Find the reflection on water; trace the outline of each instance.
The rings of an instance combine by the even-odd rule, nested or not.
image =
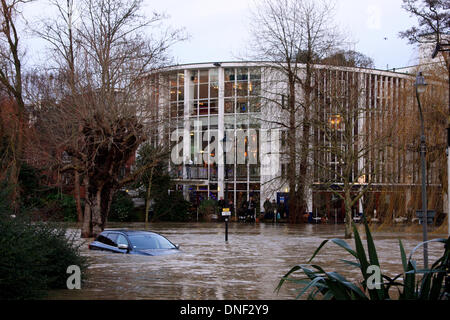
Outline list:
[[[307,262],[315,250],[324,239],[342,237],[344,231],[342,225],[330,225],[242,224],[234,223],[229,225],[229,242],[224,242],[224,223],[159,223],[150,225],[149,229],[160,233],[176,244],[181,244],[182,254],[154,257],[108,253],[88,250],[86,242],[83,246],[83,254],[89,256],[92,264],[88,272],[89,278],[80,290],[57,290],[50,293],[49,299],[203,299],[233,300],[242,299],[294,299],[296,287],[289,283],[277,294],[274,290],[282,276],[294,265]],[[374,235],[383,272],[391,275],[401,273],[401,264],[398,238],[402,239],[407,255],[421,240],[421,234],[394,233],[384,232]],[[344,250],[329,242],[313,262],[323,266],[326,271],[339,271],[350,279],[357,280],[360,274],[348,269],[339,259],[353,260]],[[443,245],[431,243],[429,247],[429,261],[433,262],[442,252]],[[145,229],[143,224],[110,224],[109,228]],[[420,248],[414,256],[421,266],[421,252]],[[353,239],[348,242],[353,246]]]

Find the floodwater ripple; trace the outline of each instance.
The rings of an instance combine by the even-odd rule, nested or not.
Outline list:
[[[229,241],[225,242],[225,229],[223,223],[156,223],[149,225],[148,229],[162,234],[174,243],[181,245],[182,253],[173,255],[149,257],[145,256],[118,254],[87,250],[88,241],[82,245],[82,254],[88,256],[91,262],[88,272],[88,278],[81,290],[55,290],[50,292],[49,299],[119,299],[123,300],[134,299],[202,300],[289,299],[295,298],[296,286],[288,282],[278,293],[274,291],[281,277],[296,264],[306,263],[313,253],[323,240],[337,237],[342,238],[344,230],[342,225],[323,225],[253,224],[231,223],[229,227]],[[401,264],[398,238],[402,239],[407,255],[421,240],[421,235],[397,232],[382,232],[374,234],[375,244],[379,252],[382,271],[391,275],[401,273]],[[328,271],[338,271],[351,280],[359,280],[359,272],[348,269],[339,259],[353,260],[350,255],[332,243],[328,243],[314,261]],[[429,260],[434,261],[442,252],[442,246],[435,244],[429,246]],[[145,229],[144,224],[110,224],[107,228]],[[420,248],[414,256],[421,265],[421,253]],[[353,247],[353,239],[347,242]]]

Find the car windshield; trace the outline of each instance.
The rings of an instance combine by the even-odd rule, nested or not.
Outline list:
[[[175,249],[176,247],[169,241],[163,237],[158,235],[142,234],[137,235],[132,235],[128,237],[132,245],[133,249],[141,250],[146,249]]]

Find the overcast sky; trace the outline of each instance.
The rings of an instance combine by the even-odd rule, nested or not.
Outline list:
[[[190,40],[176,45],[172,51],[176,62],[181,64],[198,62],[235,61],[245,57],[245,52],[250,35],[248,30],[249,8],[255,0],[144,0],[146,11],[166,12],[171,18],[166,22],[176,27],[183,27],[190,35]],[[415,64],[417,55],[414,47],[398,37],[398,33],[415,24],[416,20],[401,8],[402,0],[336,0],[336,24],[349,35],[355,44],[352,49],[363,53],[373,58],[377,68],[382,69],[407,66]],[[47,0],[39,0],[32,8],[33,14],[47,12]],[[31,51],[38,48],[35,43]]]

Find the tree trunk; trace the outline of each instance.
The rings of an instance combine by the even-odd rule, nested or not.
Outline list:
[[[78,222],[82,222],[83,220],[83,214],[81,205],[80,186],[80,176],[78,172],[76,171],[75,170],[74,177],[74,195],[76,203],[77,212]]]
[[[345,225],[345,239],[351,239],[352,237],[352,201],[351,197],[350,188],[346,186],[345,191],[345,197],[344,201],[345,205],[345,220],[346,218]]]
[[[300,158],[298,178],[297,205],[298,214],[300,218],[300,222],[303,222],[303,215],[306,213],[307,209],[306,192],[308,180],[307,178],[308,170],[308,160],[310,144],[310,121],[311,93],[311,72],[309,68],[307,68],[307,72],[305,84],[303,85],[304,89],[305,99],[305,105],[303,114],[302,137],[302,142],[300,150]]]
[[[152,185],[152,179],[153,175],[154,167],[152,167],[150,173],[149,181],[148,184],[146,197],[145,218],[145,223],[148,223],[148,215],[150,208],[151,191]]]
[[[92,219],[91,204],[91,200],[88,196],[89,182],[87,177],[86,177],[82,180],[84,180],[83,184],[85,187],[85,203],[83,220],[81,234],[81,238],[88,238],[92,237]]]
[[[91,200],[91,204],[92,224],[92,236],[95,237],[101,233],[103,231],[102,226],[103,224],[101,212],[101,198],[102,188],[100,187],[89,191],[89,196]]]
[[[114,193],[113,188],[107,183],[96,184],[87,182],[85,183],[86,189],[86,199],[81,236],[83,238],[89,238],[96,237],[105,229],[108,214],[110,210]]]
[[[103,186],[101,196],[101,222],[102,220],[101,227],[101,231],[103,231],[106,226],[107,220],[110,210],[113,199],[114,194],[115,192],[113,188],[110,184],[107,184]]]
[[[20,201],[19,194],[19,178],[18,180],[19,175],[18,162],[14,154],[13,156],[12,162],[11,166],[10,175],[8,178],[9,182],[9,184],[11,187],[11,207],[16,215],[19,211],[20,210],[19,201]]]
[[[298,201],[296,187],[297,179],[297,163],[296,159],[297,155],[297,141],[296,118],[296,112],[295,79],[293,75],[289,75],[289,94],[288,101],[289,119],[288,140],[289,156],[288,173],[289,195],[288,203],[289,207],[289,222],[294,224],[298,222]]]
[[[299,167],[298,182],[298,204],[297,204],[299,212],[301,216],[307,211],[307,207],[306,196],[308,167],[307,160],[308,162],[309,142],[309,129],[307,130],[303,130],[304,138],[301,150],[301,154]],[[303,223],[303,219],[299,219],[302,221]],[[307,135],[305,138],[305,134]],[[307,131],[307,133],[304,132]]]
[[[16,215],[20,212],[20,190],[19,179],[23,149],[23,134],[24,134],[22,126],[22,114],[20,110],[20,106],[17,106],[18,110],[16,115],[17,123],[13,130],[14,130],[11,134],[11,150],[12,156],[10,169],[9,184],[11,187],[11,207]]]
[[[92,237],[92,233],[91,214],[91,208],[88,200],[87,202],[86,200],[84,210],[84,214],[81,232],[81,238],[90,238]]]

